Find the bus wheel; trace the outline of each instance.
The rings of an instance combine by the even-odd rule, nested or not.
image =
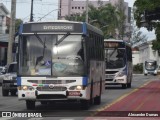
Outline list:
[[[125,89],[126,89],[126,84],[122,84],[122,88]]]
[[[81,100],[80,103],[81,101],[80,105],[81,103],[81,109],[84,110],[88,110],[90,105],[90,101],[88,100]]]
[[[94,105],[99,105],[101,103],[101,99],[102,87],[102,78],[100,78],[100,93],[98,97],[97,95],[94,99]]]
[[[100,96],[96,96],[94,99],[94,105],[100,105],[101,101],[101,94]]]
[[[35,109],[35,101],[27,100],[26,101],[26,106],[28,110],[32,110]]]
[[[143,74],[146,76],[147,76],[147,74]]]
[[[131,83],[127,83],[127,87],[130,88],[131,88]]]
[[[93,99],[94,101],[93,96],[93,79],[91,83],[91,87],[90,92],[91,90],[90,95],[90,105],[94,104],[93,103]]]
[[[3,89],[3,86],[2,89],[2,95],[4,96],[8,96],[9,94],[9,90],[7,90]]]
[[[16,91],[11,91],[11,95],[14,96],[16,96]]]

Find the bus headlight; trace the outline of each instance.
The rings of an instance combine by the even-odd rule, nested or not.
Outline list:
[[[9,75],[5,75],[4,78],[4,80],[11,80],[12,78],[13,77]]]
[[[122,71],[118,73],[117,76],[118,77],[122,77],[127,74],[124,72],[126,71]]]
[[[80,85],[76,85],[78,86],[72,86],[68,89],[71,90],[83,90],[87,87]]]
[[[20,86],[19,85],[18,90],[25,90],[23,91],[30,90],[30,91],[34,90],[34,87],[30,86],[27,86],[23,85],[25,86]]]

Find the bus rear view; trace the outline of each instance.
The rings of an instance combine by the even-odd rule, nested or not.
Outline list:
[[[111,40],[106,40],[104,41],[105,55],[106,68],[105,72],[106,78],[105,84],[108,85],[122,85],[122,88],[131,87],[132,75],[132,55],[131,46],[122,40],[117,40],[109,39]]]

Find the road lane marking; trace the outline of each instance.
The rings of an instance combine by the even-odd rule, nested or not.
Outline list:
[[[123,95],[114,101],[109,104],[104,105],[104,107],[97,109],[97,111],[90,116],[93,116],[97,114],[97,113],[106,109],[115,104],[129,95],[137,91],[141,88],[147,85],[151,82],[153,81],[148,81],[148,82],[142,85],[138,88],[135,89],[130,92]]]

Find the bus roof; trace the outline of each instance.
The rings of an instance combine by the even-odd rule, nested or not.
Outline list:
[[[153,60],[149,59],[144,61],[149,62],[154,62],[158,60]]]
[[[124,44],[128,46],[131,47],[131,44],[126,41],[122,40],[112,39],[104,39],[104,42],[121,42],[126,43]]]
[[[45,21],[44,21],[40,22],[42,21],[38,22],[33,22],[35,21],[31,22],[26,22],[22,24],[27,24],[34,23],[32,24],[36,23],[34,24],[41,23],[54,23],[55,22],[62,23],[66,22],[64,23],[81,23],[82,25],[83,22],[72,21],[64,20],[56,20],[52,21],[48,21],[47,22]]]
[[[20,26],[19,33],[20,34],[24,33],[25,34],[30,33],[34,34],[32,33],[42,33],[53,32],[51,33],[56,32],[65,32],[78,33],[87,34],[89,30],[90,31],[97,33],[101,35],[103,35],[103,32],[99,29],[94,26],[84,22],[71,21],[65,20],[55,20],[57,21],[43,22],[28,22],[24,23]]]

